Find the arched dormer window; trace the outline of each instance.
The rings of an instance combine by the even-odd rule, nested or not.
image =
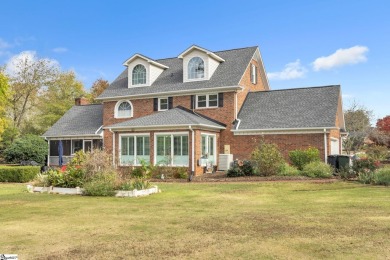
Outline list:
[[[146,69],[143,65],[139,64],[133,68],[132,75],[132,85],[135,85],[146,84]]]
[[[199,57],[195,57],[191,58],[188,64],[188,79],[197,79],[204,78],[204,60]]]
[[[128,118],[133,116],[133,109],[132,105],[130,101],[118,101],[115,107],[115,118]]]

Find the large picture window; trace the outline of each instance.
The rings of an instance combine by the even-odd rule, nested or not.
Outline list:
[[[140,165],[142,160],[149,164],[150,160],[150,139],[148,135],[122,135],[120,139],[120,165]]]
[[[139,64],[133,68],[132,75],[132,85],[135,85],[146,84],[146,69],[143,65]]]
[[[155,139],[156,139],[155,147],[156,159],[155,161],[157,165],[178,166],[189,166],[188,138],[188,134],[173,133],[175,134],[157,134]]]

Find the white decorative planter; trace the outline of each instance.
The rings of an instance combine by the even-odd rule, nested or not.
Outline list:
[[[120,190],[116,191],[116,197],[131,197],[146,196],[154,193],[158,193],[158,187],[156,186],[153,187],[148,189],[142,190],[136,190],[136,189],[132,191],[122,191]]]
[[[65,188],[57,187],[53,187],[51,191],[49,192],[54,193],[62,194],[77,195],[81,195],[82,193],[82,189],[78,187],[74,188]]]
[[[27,189],[31,192],[38,192],[42,193],[46,192],[50,192],[51,188],[52,187],[35,187],[30,185],[26,185],[28,186]]]

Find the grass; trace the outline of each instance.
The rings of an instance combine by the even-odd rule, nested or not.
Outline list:
[[[89,197],[40,194],[31,194],[24,192],[24,184],[0,184],[0,253],[18,254],[20,259],[128,259],[132,258],[147,259],[316,259],[390,259],[390,189],[386,187],[371,186],[348,182],[321,183],[303,182],[259,182],[257,183],[158,183],[162,193],[140,198],[123,198]]]

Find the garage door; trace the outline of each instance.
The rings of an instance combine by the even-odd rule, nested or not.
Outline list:
[[[339,154],[339,140],[334,138],[332,138],[331,141],[331,152],[332,156],[334,154]]]

